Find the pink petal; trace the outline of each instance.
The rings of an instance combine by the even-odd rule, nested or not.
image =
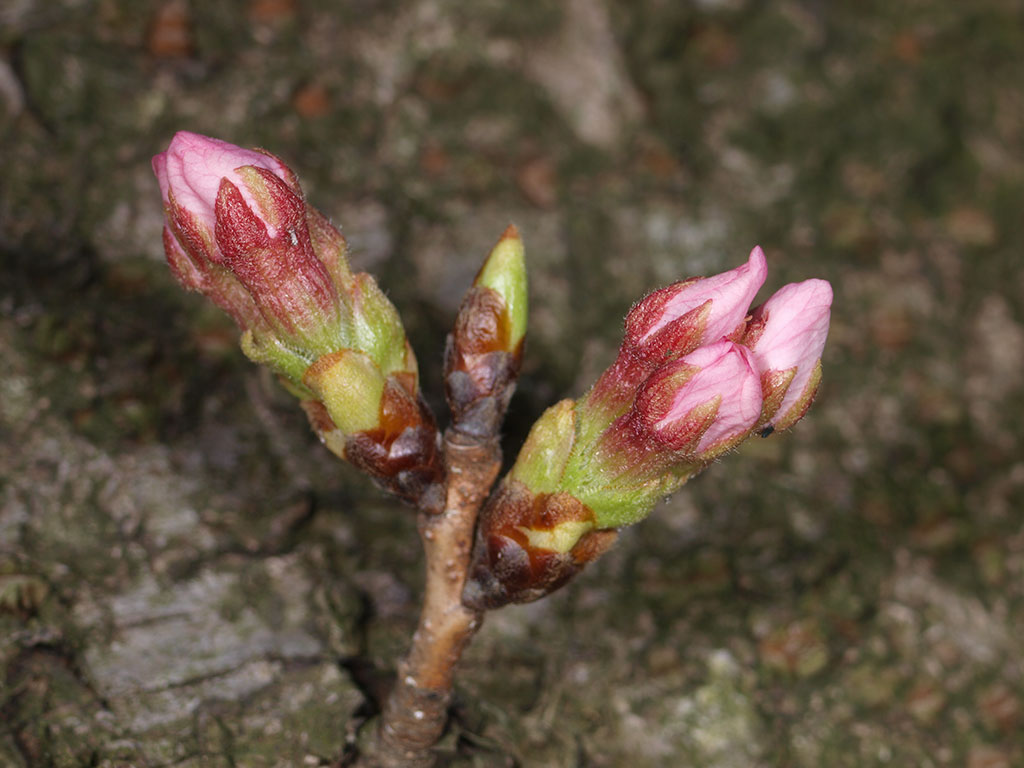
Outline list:
[[[752,350],[756,364],[761,372],[784,371],[796,368],[796,372],[777,412],[780,417],[784,416],[793,405],[802,398],[806,387],[822,354],[829,330],[830,308],[833,298],[832,289],[828,281],[813,279],[784,286],[763,305],[755,310],[745,343]]]
[[[712,342],[730,335],[740,326],[746,316],[750,303],[765,280],[767,268],[764,253],[760,247],[755,247],[745,264],[732,270],[710,277],[682,283],[678,291],[665,302],[658,317],[640,333],[637,343],[642,343],[667,325],[710,300],[711,309],[702,338],[703,343]]]
[[[165,204],[168,202],[168,193],[169,185],[167,177],[167,161],[166,152],[162,152],[154,156],[151,161],[152,168],[158,182],[162,198]]]
[[[760,415],[762,404],[760,379],[750,353],[746,348],[731,341],[723,340],[697,349],[678,361],[699,369],[676,393],[671,407],[662,419],[653,425],[654,430],[667,428],[673,423],[687,418],[694,409],[719,399],[716,417],[697,445],[696,452],[700,453],[717,444],[739,436],[751,429]]]
[[[270,171],[285,180],[289,174],[285,166],[274,158],[256,151],[244,149],[224,141],[181,130],[175,135],[166,151],[154,157],[152,163],[165,203],[168,198],[168,190],[173,191],[177,204],[189,210],[200,222],[212,231],[214,226],[214,207],[221,180],[226,178],[239,187],[246,201],[255,211],[260,211],[257,203],[236,171],[239,167],[251,165]]]

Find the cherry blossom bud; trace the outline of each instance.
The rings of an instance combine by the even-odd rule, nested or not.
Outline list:
[[[627,317],[624,345],[645,354],[656,354],[670,346],[676,355],[684,354],[701,344],[733,337],[741,330],[751,302],[768,274],[765,257],[761,247],[754,247],[746,263],[732,270],[710,277],[686,280],[652,293],[634,307]]]
[[[435,422],[418,389],[417,365],[397,312],[370,275],[349,271],[344,238],[327,218],[306,203],[295,175],[274,156],[183,131],[175,136],[167,150],[152,159],[165,207],[164,246],[171,269],[185,288],[202,292],[230,314],[242,329],[242,349],[249,358],[272,368],[301,401],[313,427],[329,449],[369,473],[382,486],[432,512],[441,510],[443,471]]]
[[[715,342],[722,338],[738,339],[743,332],[750,303],[765,280],[767,268],[764,254],[760,247],[755,247],[744,264],[732,270],[706,278],[691,278],[651,293],[634,306],[626,318],[624,339],[616,362],[597,382],[588,397],[592,404],[600,404],[610,414],[621,413],[629,397],[654,369],[669,360],[683,356],[701,345]]]
[[[689,461],[708,462],[746,437],[761,414],[762,402],[760,378],[751,353],[745,347],[730,341],[724,340],[700,348],[660,369],[645,383],[637,398],[633,409],[641,418],[647,430],[659,443],[675,452],[680,459],[685,452]]]
[[[812,279],[799,283],[786,285],[755,311],[742,343],[751,349],[762,378],[764,405],[760,427],[781,430],[790,427],[805,414],[815,395],[821,379],[821,357],[828,334],[833,293],[828,281]]]
[[[346,344],[347,312],[332,274],[316,254],[307,224],[307,209],[294,174],[276,157],[189,132],[178,132],[165,152],[155,156],[152,163],[166,208],[165,248],[172,270],[186,288],[201,291],[227,310],[244,330],[251,330],[257,338],[253,348],[260,347],[270,356],[277,345],[261,338],[270,332],[285,349],[293,350],[309,361]],[[282,360],[281,368],[290,368],[289,361]]]
[[[527,280],[523,244],[518,231],[514,225],[509,225],[488,256],[474,282],[474,286],[493,291],[500,297],[502,303],[501,328],[494,342],[503,350],[514,354],[520,350],[526,331],[528,311]]]

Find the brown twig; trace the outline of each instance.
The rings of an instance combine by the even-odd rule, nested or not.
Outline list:
[[[497,476],[500,466],[500,451],[497,438],[472,436],[450,429],[444,436],[444,455],[448,473],[446,507],[441,514],[420,513],[419,528],[426,555],[426,582],[424,604],[409,654],[399,665],[395,684],[385,704],[375,747],[369,763],[380,768],[427,768],[435,763],[432,749],[444,730],[451,696],[454,669],[464,649],[482,621],[482,613],[470,610],[462,604],[461,596],[467,573],[477,513]]]

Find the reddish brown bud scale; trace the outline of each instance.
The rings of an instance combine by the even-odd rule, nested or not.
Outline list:
[[[381,397],[379,427],[345,435],[337,427],[323,404],[318,401],[304,401],[302,405],[313,429],[332,452],[367,473],[384,489],[430,512],[439,512],[443,506],[443,488],[444,472],[436,427],[430,410],[420,396],[411,393],[396,377],[389,377]]]
[[[588,563],[607,551],[617,536],[617,531],[592,529],[582,534],[566,552],[534,544],[535,534],[556,533],[559,527],[576,523],[583,528],[594,525],[594,515],[590,509],[568,493],[533,493],[525,484],[508,479],[499,488],[482,511],[468,580],[462,601],[471,608],[479,610],[493,609],[509,603],[531,602],[554,591],[566,583]]]
[[[510,226],[498,241],[463,300],[452,332],[448,338],[445,354],[445,373],[446,395],[453,418],[453,429],[464,433],[483,437],[496,435],[514,390],[521,362],[525,326],[526,282],[521,241],[515,226]]]
[[[415,373],[408,371],[399,371],[390,375],[404,390],[414,397],[418,395],[417,377]]]
[[[377,430],[352,434],[346,439],[344,458],[367,474],[386,490],[430,513],[436,514],[443,510],[443,486],[444,472],[441,466],[435,432],[432,423],[429,428],[423,426],[407,428],[397,435],[386,435]]]
[[[464,357],[508,349],[508,324],[506,320],[504,301],[497,292],[487,287],[475,286],[467,292],[460,310],[453,333],[458,342],[457,353]]]
[[[386,383],[380,406],[379,428],[382,434],[388,436],[394,436],[410,427],[417,427],[424,423],[425,414],[418,399],[415,391],[408,388],[408,378],[404,383],[390,376]],[[433,420],[430,416],[429,423],[433,426]]]
[[[446,347],[446,392],[456,428],[474,434],[496,434],[513,392],[521,361],[522,339],[511,352],[507,351],[509,331],[504,302],[497,292],[485,287],[476,286],[470,289],[464,300]]]

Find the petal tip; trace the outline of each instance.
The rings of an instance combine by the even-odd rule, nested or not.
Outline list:
[[[749,255],[747,264],[751,267],[756,274],[763,276],[767,276],[767,265],[765,253],[760,245],[755,245]]]

